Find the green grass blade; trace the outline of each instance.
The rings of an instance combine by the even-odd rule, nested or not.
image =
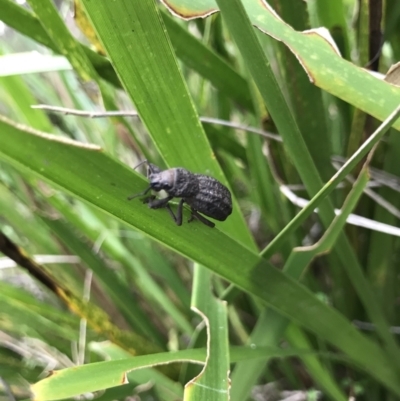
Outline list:
[[[189,350],[176,353],[171,353],[155,354],[106,362],[99,362],[53,372],[51,376],[31,386],[32,391],[36,400],[40,401],[55,400],[68,398],[85,393],[122,385],[127,383],[127,379],[126,374],[135,369],[140,369],[169,363],[187,361],[189,362],[200,363],[204,361],[204,351],[197,352],[193,350]]]
[[[322,389],[324,394],[337,401],[345,401],[349,399],[344,393],[339,384],[331,374],[321,362],[317,356],[311,355],[309,356],[300,356],[300,358],[307,368],[308,371],[313,378],[318,388]],[[313,346],[302,331],[297,327],[291,324],[285,333],[285,337],[293,347],[312,350]]]
[[[197,377],[193,378],[185,387],[184,397],[184,401],[200,401],[204,400],[215,401],[229,401],[229,352],[228,329],[227,310],[225,302],[215,298],[211,291],[211,281],[212,275],[210,271],[201,266],[196,265],[193,283],[194,290],[192,301],[192,309],[200,315],[205,322],[207,330],[207,356],[204,368]]]
[[[335,219],[321,240],[315,246],[303,248],[296,248],[289,257],[284,268],[285,273],[298,280],[315,256],[325,251],[330,250],[346,222],[347,217],[354,208],[368,181],[366,174],[362,174],[353,190],[349,195],[341,214]],[[260,345],[275,345],[283,334],[288,322],[286,318],[278,315],[273,311],[267,309],[261,316],[254,331],[251,336],[251,342]],[[239,400],[247,396],[255,382],[261,369],[262,361],[256,362],[247,362],[243,364],[238,364],[235,369],[232,377],[233,381],[233,400]],[[338,399],[343,399],[339,395],[338,389],[334,388],[329,376],[323,375],[322,381],[327,387],[327,391]],[[308,361],[314,369],[317,361],[310,357]],[[266,331],[269,335],[264,335]]]
[[[71,229],[64,222],[56,220],[43,219],[52,231],[73,254],[79,256],[83,263],[94,272],[95,276],[100,282],[103,287],[113,300],[115,304],[132,326],[141,334],[149,338],[161,347],[163,346],[163,338],[151,323],[146,315],[139,306],[133,297],[129,289],[115,274],[106,264],[99,255],[97,255],[81,240],[75,236]]]
[[[42,1],[32,0],[28,0],[29,4],[38,17],[42,25],[55,44],[60,53],[67,57],[78,74],[85,80],[93,79],[94,71],[91,64],[88,60],[86,55],[81,47],[71,34],[59,15],[53,2],[46,0]]]
[[[242,77],[223,59],[204,45],[196,38],[189,33],[172,18],[166,12],[162,12],[161,14],[177,57],[187,66],[195,71],[226,95],[234,100],[247,109],[251,111],[253,107],[250,92],[247,81]]]
[[[362,159],[385,134],[394,123],[399,119],[400,113],[400,107],[397,107],[376,130],[363,144],[331,179],[321,189],[310,201],[280,233],[274,239],[262,252],[263,256],[266,258],[274,253],[279,247],[285,239],[287,235],[295,230],[312,212],[318,206],[321,201],[321,198],[328,196],[337,186],[354,168]]]
[[[215,159],[211,148],[200,123],[186,85],[180,72],[160,15],[153,1],[148,0],[122,1],[118,3],[82,1],[123,85],[134,103],[144,124],[165,161],[168,166],[173,167],[181,166],[195,172],[208,174],[226,184],[226,180],[221,169]],[[235,200],[233,214],[220,229],[247,246],[254,248],[254,243]]]

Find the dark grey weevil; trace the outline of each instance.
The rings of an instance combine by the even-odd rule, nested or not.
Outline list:
[[[209,176],[193,173],[183,168],[174,168],[163,170],[145,160],[135,167],[135,169],[146,162],[148,168],[147,178],[150,184],[148,188],[142,192],[128,197],[128,201],[140,196],[146,195],[150,190],[159,191],[164,190],[168,195],[166,198],[158,199],[154,196],[150,196],[145,201],[151,209],[166,208],[178,226],[182,225],[182,219],[183,205],[185,202],[191,207],[191,215],[189,222],[195,218],[210,227],[215,227],[214,223],[204,217],[200,213],[220,221],[224,221],[232,212],[232,201],[230,191],[219,181]],[[179,203],[176,217],[169,204],[169,201],[176,197],[181,199]]]

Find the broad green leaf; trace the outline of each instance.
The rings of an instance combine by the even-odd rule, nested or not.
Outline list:
[[[175,167],[182,166],[192,171],[213,176],[222,182],[227,183],[221,169],[216,160],[200,122],[186,84],[178,67],[177,62],[158,9],[152,0],[124,0],[117,3],[101,2],[96,4],[90,1],[82,0],[86,10],[123,85],[134,104],[155,145],[168,166]],[[237,203],[233,202],[233,213],[220,229],[246,246],[255,249],[254,242],[245,223]]]
[[[10,125],[10,121],[2,118],[0,122],[0,155],[18,166],[35,172],[83,199],[141,230],[161,242],[185,255],[197,255],[193,259],[198,260],[208,266],[218,264],[222,259],[228,263],[239,262],[243,264],[249,263],[248,254],[253,255],[253,261],[257,259],[257,255],[249,251],[238,259],[236,258],[244,247],[239,247],[236,255],[231,258],[230,262],[227,258],[230,254],[226,250],[236,247],[237,243],[219,231],[220,224],[213,230],[197,221],[192,224],[186,224],[189,213],[184,212],[185,222],[181,227],[176,226],[165,210],[151,210],[139,200],[128,201],[126,197],[133,193],[138,193],[148,186],[144,177],[134,172],[111,157],[106,155],[98,146],[81,143],[47,134],[40,133],[18,125]],[[204,252],[202,246],[211,245],[208,252]],[[13,135],[13,140],[9,141],[9,135]],[[195,241],[190,240],[195,237]]]

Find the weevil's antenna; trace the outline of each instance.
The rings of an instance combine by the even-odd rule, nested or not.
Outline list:
[[[154,169],[154,165],[152,163],[148,162],[149,161],[145,159],[145,160],[142,161],[137,165],[133,168],[134,170],[142,165],[146,163],[148,168],[152,174],[155,173]]]
[[[146,163],[147,163],[148,167],[149,165],[149,163],[146,159],[142,161],[133,168],[135,170],[142,165]]]
[[[141,192],[137,194],[130,195],[128,198],[127,196],[127,200],[131,200],[137,197],[145,195],[151,190],[151,186],[149,186],[146,190]]]
[[[137,194],[129,195],[131,196],[127,197],[127,200],[131,200],[137,197],[139,197],[145,195],[151,190],[151,186],[149,186],[146,190],[141,192]],[[146,159],[142,161],[133,168],[135,170],[142,165],[146,163],[151,172],[153,172],[151,166],[151,165]]]

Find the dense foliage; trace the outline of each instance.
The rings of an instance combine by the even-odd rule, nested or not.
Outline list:
[[[159,4],[153,0],[75,1],[30,0],[26,3],[0,0],[0,200],[0,342],[0,401],[34,397],[37,401],[70,398],[80,394],[104,401],[134,397],[139,400],[281,400],[294,395],[300,399],[334,399],[396,400],[400,398],[400,352],[396,335],[399,324],[399,174],[400,87],[395,64],[400,60],[400,3],[395,0],[274,0],[267,3],[256,0],[166,0]],[[132,170],[144,158],[164,169],[178,167],[216,178],[232,191],[233,213],[213,229],[196,219],[189,224],[190,210],[184,207],[182,226],[176,226],[166,209],[151,209],[138,198],[126,199],[148,187],[145,169]],[[104,117],[105,110],[128,112]],[[176,211],[179,199],[171,200],[171,208]],[[45,379],[45,372],[59,370]],[[41,103],[50,107],[31,108]]]

